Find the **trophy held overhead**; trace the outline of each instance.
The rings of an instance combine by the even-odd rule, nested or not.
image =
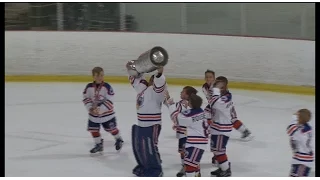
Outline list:
[[[151,72],[161,67],[165,66],[168,62],[169,57],[167,51],[163,48],[159,46],[156,46],[140,55],[137,60],[132,60],[127,63],[127,68],[129,75],[134,76],[139,76],[140,74],[147,73]]]

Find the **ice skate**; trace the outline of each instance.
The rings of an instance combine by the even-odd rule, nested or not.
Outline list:
[[[247,128],[242,134],[241,140],[244,141],[249,141],[253,139],[253,137],[251,133]]]
[[[115,145],[115,149],[118,151],[121,150],[124,140],[123,142],[122,138],[117,138],[119,139],[116,139]]]
[[[216,161],[215,157],[216,156],[212,157],[212,166],[217,167],[218,166],[218,162]]]
[[[216,170],[211,172],[211,176],[214,177],[230,177],[232,173],[231,172],[231,164],[229,161],[229,168],[225,171],[224,171],[220,168],[219,168]]]
[[[180,170],[176,175],[176,177],[181,177],[185,176],[185,170],[183,164],[182,167]]]
[[[103,139],[101,139],[101,142],[95,145],[96,146],[92,149],[90,151],[91,154],[94,154],[98,152],[103,152]]]

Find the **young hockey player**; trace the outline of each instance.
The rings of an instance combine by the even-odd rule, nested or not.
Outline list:
[[[211,150],[214,154],[215,158],[218,163],[218,169],[211,172],[211,176],[223,177],[227,177],[231,176],[231,168],[226,153],[227,149],[227,145],[233,126],[232,121],[236,118],[231,93],[227,89],[228,81],[226,77],[220,76],[213,85],[213,89],[212,96],[209,102],[208,108],[210,109],[211,114],[211,118],[209,117],[212,121],[210,124],[211,144]]]
[[[187,134],[185,146],[184,161],[183,160],[184,167],[184,171],[182,175],[177,174],[177,176],[197,177],[201,177],[200,168],[200,162],[203,154],[206,148],[208,141],[208,126],[206,117],[204,112],[201,107],[202,103],[202,98],[195,94],[191,94],[188,99],[188,104],[190,108],[184,110],[179,113],[175,113],[177,109],[176,105],[172,99],[167,100],[166,104],[169,108],[169,112],[175,117],[172,118],[176,119],[178,125],[186,127],[186,134]]]
[[[180,94],[180,96],[181,100],[179,102],[175,103],[176,109],[175,111],[174,111],[170,114],[171,118],[174,123],[174,130],[175,128],[177,135],[178,140],[179,138],[178,145],[178,151],[180,155],[182,167],[180,171],[178,172],[176,176],[179,177],[181,177],[185,175],[184,163],[185,151],[185,146],[187,138],[186,133],[186,131],[187,127],[180,125],[177,123],[177,119],[176,119],[178,114],[185,110],[190,109],[190,107],[188,107],[188,103],[190,95],[193,94],[197,94],[198,91],[194,88],[190,86],[185,86],[182,90]],[[170,96],[168,92],[166,94],[166,98],[170,100]]]
[[[88,111],[89,116],[88,125],[88,130],[91,134],[94,139],[95,144],[94,148],[90,150],[90,154],[91,153],[103,152],[103,140],[100,133],[100,128],[101,124],[105,130],[113,135],[115,139],[115,148],[118,152],[122,147],[123,141],[119,133],[119,129],[117,127],[117,123],[115,115],[114,108],[113,100],[114,92],[110,84],[104,81],[104,70],[100,67],[96,67],[92,69],[93,83],[88,83],[83,92],[83,102],[85,106]]]
[[[138,164],[133,170],[133,174],[134,174],[140,177],[154,177],[163,176],[160,154],[158,148],[158,139],[161,129],[161,113],[162,103],[165,99],[166,82],[165,77],[163,74],[163,67],[158,69],[158,73],[151,76],[149,82],[147,82],[141,73],[138,77],[129,76],[130,83],[137,92],[136,105],[138,120],[137,125],[132,125],[132,142],[133,150],[136,160]],[[131,62],[127,62],[127,68],[130,69]]]
[[[208,101],[212,96],[212,91],[214,82],[216,81],[215,76],[215,72],[211,70],[207,70],[205,73],[205,82],[202,87],[202,90]],[[237,119],[233,119],[232,124],[233,124],[233,128],[241,132],[242,134],[241,140],[248,141],[252,139],[253,137],[251,134],[251,133],[240,120],[236,118]],[[212,164],[215,165],[217,163],[214,156],[212,158]],[[210,114],[211,113],[209,108],[205,108],[205,112]],[[236,117],[236,114],[235,115]]]
[[[215,78],[215,72],[211,70],[207,70],[205,73],[205,82],[202,87],[202,90],[208,101],[212,96],[212,91],[213,85],[216,79]],[[251,133],[244,125],[239,119],[235,119],[233,122],[233,128],[241,132],[242,133],[242,137],[241,138],[246,141],[252,139]]]
[[[313,152],[311,145],[312,137],[312,129],[308,122],[310,121],[311,117],[311,112],[307,109],[301,109],[295,113],[293,117],[293,122],[288,126],[287,130],[287,134],[288,134],[290,139],[290,143],[293,153],[290,176],[295,177],[305,177],[309,176],[314,157]]]

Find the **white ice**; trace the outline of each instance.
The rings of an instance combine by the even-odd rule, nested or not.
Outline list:
[[[82,102],[82,94],[85,84],[79,83],[5,83],[5,176],[82,176],[86,177],[93,176],[105,177],[112,176],[132,176],[132,169],[136,165],[131,146],[131,125],[136,123],[135,92],[129,85],[113,85],[115,92],[115,103],[118,125],[125,142],[123,149],[120,153],[115,152],[113,137],[106,132],[102,132],[105,150],[104,155],[95,157],[89,156],[89,151],[94,145],[90,134],[86,131],[87,121],[87,114]],[[255,139],[249,142],[239,141],[240,133],[234,130],[228,145],[227,155],[232,164],[232,170],[233,176],[288,176],[290,168],[291,154],[286,129],[293,113],[300,108],[307,108],[315,113],[315,98],[311,96],[304,96],[252,91],[232,90],[238,116],[255,135]],[[180,158],[177,152],[177,142],[167,110],[164,106],[163,111],[163,124],[160,136],[159,146],[163,164],[164,176],[174,176],[180,168]],[[214,168],[210,165],[212,154],[208,148],[201,162],[202,176],[209,176],[209,172]],[[181,87],[170,86],[169,89],[173,97],[178,100]],[[203,94],[198,87],[199,94]]]

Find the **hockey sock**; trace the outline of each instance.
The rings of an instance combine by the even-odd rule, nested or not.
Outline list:
[[[228,159],[226,154],[221,154],[223,155],[218,155],[216,156],[216,160],[218,161],[220,169],[223,171],[225,171],[229,169],[229,164]]]
[[[183,166],[185,167],[185,172],[187,177],[195,177],[198,173],[200,171],[199,167],[189,166],[191,165],[187,165]]]
[[[117,139],[121,138],[118,128],[115,128],[111,130],[105,130],[110,133],[115,137],[113,138]]]
[[[100,132],[91,132],[91,134],[94,140],[95,144],[97,144],[101,143],[101,137]]]
[[[237,120],[233,122],[233,128],[234,128],[242,133],[246,130],[246,128],[240,120]]]

